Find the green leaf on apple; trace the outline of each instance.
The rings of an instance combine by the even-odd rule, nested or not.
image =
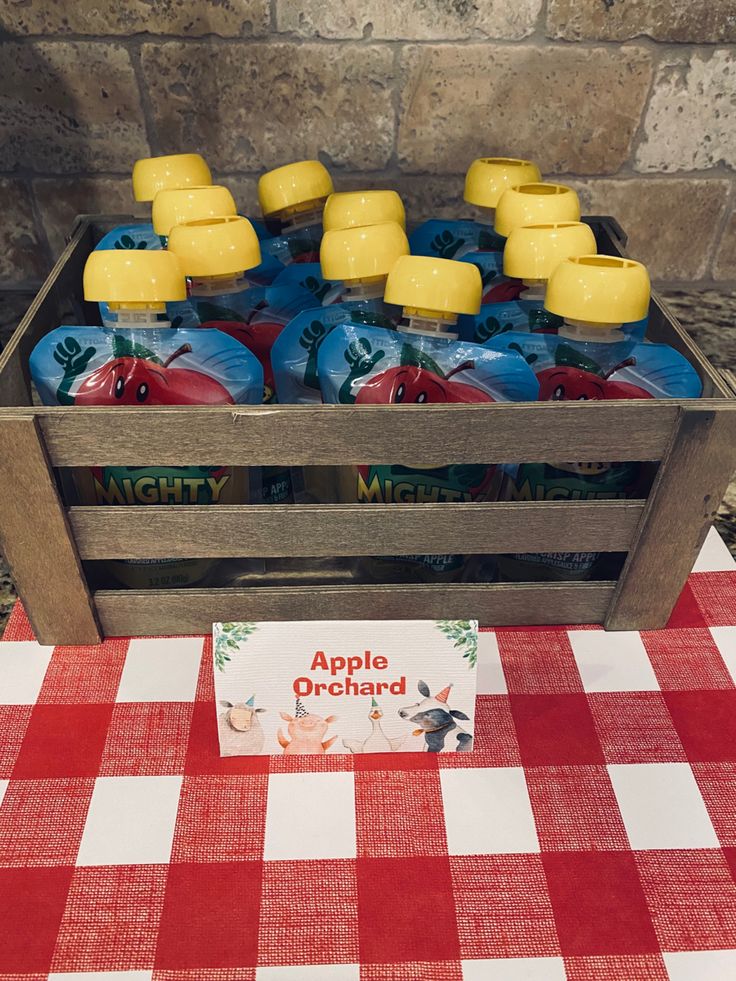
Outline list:
[[[129,357],[139,358],[151,361],[159,365],[163,363],[161,359],[151,350],[137,343],[126,337],[119,334],[114,334],[112,344],[112,353],[114,359]]]
[[[197,301],[196,304],[197,313],[202,323],[206,323],[212,321],[233,321],[245,323],[247,322],[244,316],[233,309],[206,301]]]
[[[415,366],[429,371],[441,378],[445,377],[444,371],[433,359],[423,352],[415,348],[409,344],[403,344],[400,355],[400,365],[404,365]]]
[[[604,376],[604,372],[601,366],[595,361],[577,349],[565,343],[562,343],[557,346],[555,353],[555,365],[562,367],[570,367],[580,369],[602,377]]]

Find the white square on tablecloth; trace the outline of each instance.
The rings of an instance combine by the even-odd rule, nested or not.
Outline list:
[[[478,633],[477,666],[477,694],[506,694],[508,690],[502,665],[497,639],[495,632],[486,631]]]
[[[684,951],[671,953],[666,952],[662,955],[671,981],[732,981],[736,976],[736,950],[723,950]]]
[[[712,527],[709,531],[693,568],[692,572],[706,572],[733,571],[736,563],[728,548],[718,532]]]
[[[264,850],[264,860],[325,859],[356,858],[355,801],[354,776],[352,772],[322,772],[318,773],[286,773],[269,775]]]
[[[570,630],[568,634],[585,692],[642,691],[659,690],[659,685],[640,635],[638,631],[607,632],[598,630]]]
[[[169,863],[182,779],[178,776],[124,776],[120,777],[100,777],[96,779],[77,860],[77,866]]]
[[[733,680],[736,682],[736,626],[721,626],[709,628],[714,641]]]
[[[461,962],[463,981],[567,981],[563,958],[559,957],[532,957],[530,958],[502,958],[467,960]]]
[[[520,853],[539,852],[539,845],[523,767],[496,767],[492,768],[449,768],[440,770],[440,775],[449,855]]]
[[[261,967],[256,969],[256,981],[360,981],[360,966],[356,964],[330,964],[322,965],[279,966]]]
[[[9,784],[9,779],[2,779],[0,782],[0,805],[1,805],[6,791]]]
[[[21,641],[17,642],[3,642],[0,646],[0,704],[10,705],[35,704],[42,686],[48,665],[54,650],[53,646],[43,646],[34,641]]]
[[[203,638],[167,638],[131,639],[116,699],[119,702],[152,702],[169,701],[186,702],[194,700],[203,647]]]
[[[720,847],[692,770],[688,763],[648,763],[644,764],[610,764],[608,770],[630,843],[634,850],[657,849],[694,849]]]

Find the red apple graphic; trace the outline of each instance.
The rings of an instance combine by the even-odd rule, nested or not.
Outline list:
[[[610,375],[622,368],[635,364],[635,359],[629,358],[602,375],[571,366],[558,365],[544,369],[536,374],[540,385],[539,400],[566,400],[649,399],[653,397],[649,392],[631,383],[610,380]]]
[[[482,304],[501,302],[506,302],[517,299],[523,292],[525,288],[524,284],[519,280],[506,280],[491,286],[490,290],[483,295]]]
[[[449,380],[455,373],[474,368],[474,362],[467,361],[448,372],[444,378],[427,369],[412,365],[405,365],[388,369],[376,375],[360,388],[355,400],[357,404],[423,403],[466,403],[493,402],[494,400],[488,393],[468,384]]]
[[[255,325],[234,321],[208,321],[201,324],[201,328],[213,328],[227,334],[236,340],[249,350],[257,357],[263,369],[265,394],[264,401],[270,400],[274,390],[274,380],[271,362],[271,349],[276,339],[284,328],[285,324],[281,323],[261,322]]]
[[[75,405],[133,405],[137,404],[160,405],[210,404],[230,404],[235,401],[226,388],[215,379],[197,370],[171,367],[171,363],[184,354],[191,352],[191,345],[184,344],[169,356],[163,364],[144,358],[131,356],[115,358],[90,374],[79,388],[74,399]]]

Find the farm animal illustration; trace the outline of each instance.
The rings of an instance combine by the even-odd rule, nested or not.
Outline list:
[[[336,734],[323,742],[329,724],[336,722],[337,716],[329,716],[325,718],[307,712],[300,698],[296,697],[295,716],[280,711],[281,718],[288,723],[288,740],[284,735],[280,727],[277,734],[278,741],[283,750],[285,755],[313,755],[326,754],[337,738]]]
[[[255,696],[253,695],[245,702],[234,703],[221,699],[220,704],[225,710],[218,715],[218,727],[221,755],[226,756],[253,755],[261,753],[264,743],[264,733],[257,715],[267,710],[255,707]]]
[[[420,680],[417,685],[419,693],[424,697],[418,703],[399,709],[399,717],[414,723],[417,727],[414,731],[414,735],[424,734],[426,752],[439,752],[443,750],[446,741],[449,737],[448,747],[458,752],[470,752],[473,746],[473,737],[461,729],[455,720],[469,720],[468,716],[460,711],[450,709],[447,704],[452,684],[448,685],[435,695],[431,697],[428,685]]]
[[[372,698],[368,717],[371,722],[372,730],[369,736],[364,739],[343,739],[342,742],[344,747],[354,754],[381,752],[394,752],[400,749],[406,738],[405,736],[393,737],[386,736],[381,726],[381,720],[384,714],[376,700]]]

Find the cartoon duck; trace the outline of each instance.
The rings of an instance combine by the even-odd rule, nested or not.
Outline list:
[[[393,752],[400,749],[406,737],[402,736],[391,738],[386,736],[382,729],[380,721],[383,717],[383,712],[374,698],[372,697],[369,717],[372,727],[372,732],[365,740],[349,739],[343,739],[343,745],[354,754],[369,753],[378,753]]]

